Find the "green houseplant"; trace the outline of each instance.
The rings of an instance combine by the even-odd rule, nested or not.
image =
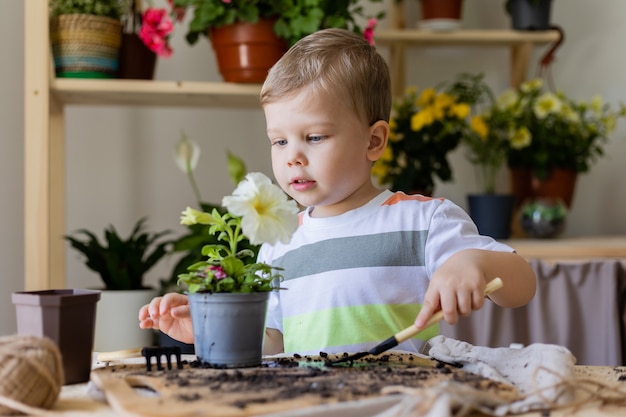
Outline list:
[[[143,280],[146,273],[162,258],[167,254],[170,241],[158,241],[162,237],[170,232],[164,231],[156,233],[144,232],[146,218],[142,218],[135,225],[130,235],[125,239],[120,237],[114,226],[110,225],[104,232],[105,242],[101,243],[95,234],[85,229],[80,229],[72,235],[64,236],[70,243],[72,247],[84,255],[86,266],[99,274],[107,290],[133,290],[146,289]]]
[[[118,68],[118,56],[121,43],[121,17],[125,7],[124,0],[50,0],[49,4],[50,20],[50,36],[56,76],[59,77],[94,78],[115,78]]]
[[[129,317],[134,317],[141,306],[147,303],[159,293],[156,289],[146,286],[143,282],[145,274],[152,268],[168,253],[171,242],[161,238],[170,231],[165,231],[153,233],[144,231],[146,218],[142,218],[137,222],[128,238],[121,238],[113,226],[109,226],[104,233],[104,240],[102,244],[95,234],[85,229],[81,229],[65,237],[72,247],[82,255],[88,268],[98,273],[105,287],[102,291],[97,313],[94,346],[94,351],[109,351],[131,349],[152,345],[153,332],[139,329]]]
[[[87,14],[97,16],[108,17],[114,19],[120,19],[124,11],[125,3],[123,0],[49,0],[50,13],[51,17],[69,14]]]
[[[252,23],[256,23],[259,19],[270,19],[275,21],[274,30],[278,36],[291,45],[301,38],[320,29],[335,27],[344,27],[360,33],[364,32],[357,19],[364,16],[364,10],[357,0],[343,0],[339,1],[323,0],[241,0],[237,1],[211,0],[174,0],[174,6],[189,8],[194,12],[193,18],[190,22],[186,38],[190,44],[195,44],[200,36],[208,36],[209,29],[232,24],[239,21]],[[375,17],[379,19],[385,15],[381,12]],[[383,0],[367,0],[377,4]]]

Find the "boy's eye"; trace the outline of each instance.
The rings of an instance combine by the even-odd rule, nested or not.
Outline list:
[[[285,139],[276,139],[272,141],[272,145],[283,146],[287,144],[287,140]]]
[[[316,143],[321,141],[327,136],[319,135],[312,135],[308,137],[308,141]]]

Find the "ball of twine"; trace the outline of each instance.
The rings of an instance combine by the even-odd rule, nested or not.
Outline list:
[[[52,407],[58,398],[64,380],[63,365],[59,348],[51,339],[40,337],[20,335],[0,337],[0,415],[16,414],[16,411],[29,413],[33,411],[32,407],[47,408]]]

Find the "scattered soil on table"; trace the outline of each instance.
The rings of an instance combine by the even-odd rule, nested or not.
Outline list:
[[[279,357],[266,360],[259,367],[230,369],[217,369],[196,361],[184,364],[181,370],[177,369],[147,372],[144,365],[123,365],[101,368],[94,372],[107,373],[122,378],[132,376],[136,383],[144,383],[161,394],[169,393],[168,399],[182,403],[203,402],[209,404],[226,405],[242,409],[255,405],[303,399],[310,405],[355,400],[379,396],[382,388],[396,385],[415,388],[426,387],[448,380],[457,381],[510,400],[517,398],[518,394],[515,388],[466,372],[459,368],[441,364],[410,354],[396,353],[375,357],[370,357],[330,367],[327,362],[342,356],[322,353],[318,356],[305,356]],[[159,380],[158,389],[150,385],[150,380]]]

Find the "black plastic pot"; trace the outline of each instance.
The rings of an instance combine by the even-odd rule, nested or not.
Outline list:
[[[507,10],[511,17],[512,28],[518,30],[546,30],[550,28],[551,22],[551,12],[552,0],[507,0],[506,6]]]

